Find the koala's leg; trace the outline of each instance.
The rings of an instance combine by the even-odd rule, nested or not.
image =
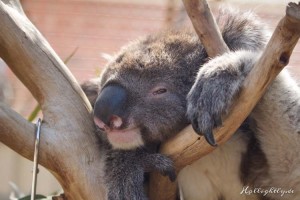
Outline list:
[[[296,83],[289,75],[287,71],[283,70],[268,89],[267,91],[255,108],[251,115],[251,117],[255,119],[256,125],[256,136],[260,142],[262,150],[266,156],[269,167],[268,176],[269,178],[260,184],[266,187],[274,187],[286,190],[292,189],[294,194],[286,194],[282,196],[279,194],[270,194],[269,196],[275,199],[286,199],[293,200],[300,199],[300,90]]]
[[[188,102],[187,111],[187,115],[197,133],[202,133],[211,145],[216,145],[212,134],[212,129],[222,124],[222,116],[227,114],[228,111],[240,89],[246,76],[253,66],[256,61],[259,54],[254,52],[246,51],[237,51],[224,54],[213,59],[201,67],[198,73],[197,78],[187,97]]]

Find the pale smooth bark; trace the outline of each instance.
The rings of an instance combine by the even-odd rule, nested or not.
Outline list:
[[[45,167],[57,178],[64,190],[67,199],[85,200],[88,199],[105,199],[106,195],[105,187],[103,183],[103,151],[99,145],[97,137],[94,132],[95,128],[92,120],[91,113],[92,109],[86,97],[73,76],[48,43],[25,15],[18,1],[16,0],[1,0],[0,5],[0,55],[18,77],[31,92],[40,104],[43,112],[43,121],[41,131],[41,138],[39,160],[41,165]],[[28,122],[16,113],[3,104],[0,104],[0,141],[21,155],[31,160],[33,159],[34,139],[34,125]]]
[[[208,4],[206,0],[183,0],[184,5],[187,13],[199,38],[205,49],[209,57],[214,57],[218,55],[220,55],[226,52],[229,52],[229,49],[223,39],[220,31],[212,14]]]

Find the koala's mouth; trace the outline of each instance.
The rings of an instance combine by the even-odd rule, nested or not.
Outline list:
[[[123,129],[117,128],[112,128],[104,124],[101,120],[96,117],[95,116],[94,121],[97,127],[106,133],[108,141],[110,142],[114,149],[133,149],[142,146],[144,142],[143,142],[140,130],[140,128],[136,126],[130,125],[127,127]]]

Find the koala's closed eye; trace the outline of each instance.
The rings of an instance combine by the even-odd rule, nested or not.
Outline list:
[[[167,88],[162,86],[158,86],[158,87],[153,88],[150,93],[152,94],[150,95],[157,96],[158,96],[168,92]]]
[[[157,95],[162,94],[167,92],[167,89],[165,88],[161,88],[157,90],[152,93],[153,95]]]

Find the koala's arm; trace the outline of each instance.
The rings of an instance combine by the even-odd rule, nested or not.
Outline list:
[[[254,121],[253,131],[267,159],[269,170],[265,178],[263,183],[255,183],[264,187],[274,187],[294,190],[293,198],[300,199],[300,171],[299,167],[300,159],[300,91],[299,87],[289,75],[286,70],[283,70],[269,87],[248,118]],[[244,79],[254,65],[259,56],[258,53],[243,51],[238,51],[225,54],[213,59],[203,66],[199,71],[197,79],[188,96],[188,116],[197,132],[202,132],[209,137],[213,128],[221,125],[223,116],[226,116],[230,108],[243,85]],[[213,145],[214,143],[213,138],[208,138]],[[290,196],[285,197],[290,199]]]
[[[195,82],[188,95],[187,115],[192,124],[195,131],[204,135],[207,141],[212,145],[216,144],[212,133],[212,129],[221,125],[222,123],[222,118],[228,113],[229,109],[238,93],[242,85],[245,78],[253,66],[260,54],[251,51],[241,50],[239,51],[226,53],[211,60],[202,67],[199,71]]]
[[[163,174],[168,176],[173,182],[176,177],[175,172],[172,161],[164,155],[160,154],[153,154],[148,152],[144,149],[138,149],[136,150],[125,151],[123,150],[112,150],[108,153],[106,161],[105,174],[105,179],[108,190],[108,200],[146,200],[147,198],[145,194],[143,185],[144,181],[144,173],[147,172],[157,171]]]

